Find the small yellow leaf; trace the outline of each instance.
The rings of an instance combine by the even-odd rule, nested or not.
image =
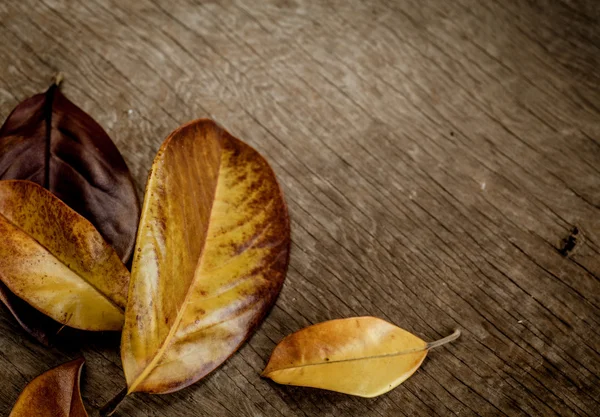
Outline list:
[[[81,358],[64,364],[50,370],[33,379],[24,389],[17,400],[9,417],[88,417],[82,401],[79,387],[81,371],[85,360]]]
[[[12,292],[38,310],[64,325],[85,330],[121,330],[124,319],[123,312],[126,302],[129,273],[114,250],[105,241],[91,223],[71,209],[51,193],[38,185],[29,181],[7,180],[0,183],[0,278]]]
[[[418,369],[425,358],[429,349],[456,339],[461,333],[457,330],[454,334],[436,342],[428,343],[408,332],[379,318],[371,317],[357,317],[328,321],[308,327],[286,337],[276,346],[262,375],[278,383],[319,388],[364,397],[374,397],[385,393],[402,383]]]
[[[290,241],[289,220],[283,196],[272,169],[259,153],[209,120],[196,120],[179,128],[168,137],[158,152],[148,180],[134,256],[126,317],[122,338],[121,355],[129,392],[168,393],[188,386],[212,371],[234,353],[260,322],[274,302],[282,286],[287,266]]]

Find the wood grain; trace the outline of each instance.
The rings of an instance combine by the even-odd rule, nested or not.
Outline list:
[[[64,93],[105,127],[128,162],[141,196],[151,161],[166,135],[181,123],[200,117],[211,117],[266,155],[283,185],[292,218],[292,256],[287,281],[274,309],[250,341],[222,367],[190,388],[165,396],[136,395],[122,403],[118,416],[273,416],[596,415],[600,404],[600,22],[600,8],[594,0],[390,1],[229,0],[221,2],[189,0],[124,2],[116,0],[8,0],[0,3],[0,114],[4,119],[21,99],[43,90],[56,70],[65,72]],[[279,386],[259,377],[272,349],[286,335],[314,322],[359,315],[377,315],[428,340],[438,339],[460,326],[464,335],[455,343],[430,355],[416,374],[398,388],[379,398],[365,399],[304,388]],[[0,414],[7,415],[22,388],[35,376],[82,353],[87,358],[82,393],[91,414],[124,387],[116,335],[97,335],[81,345],[76,333],[65,332],[63,344],[49,350],[34,342],[3,309],[0,318]]]

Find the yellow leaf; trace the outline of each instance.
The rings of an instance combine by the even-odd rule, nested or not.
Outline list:
[[[283,283],[288,260],[289,246],[289,222],[286,205],[273,171],[257,151],[234,137],[209,120],[196,120],[179,128],[168,137],[156,156],[148,181],[134,257],[126,316],[122,339],[121,354],[129,393],[137,391],[163,393],[175,391],[193,383],[215,369],[239,347],[262,319],[275,300]]]
[[[457,338],[461,334],[458,329],[453,335],[433,343],[428,343],[408,332],[381,319],[373,317],[357,317],[328,321],[305,328],[284,338],[276,347],[262,376],[267,377],[278,383],[319,388],[364,397],[374,397],[387,392],[402,383],[418,369],[425,358],[429,349],[441,345]]]
[[[57,367],[48,371],[37,377],[28,384],[18,398],[9,417],[88,417],[82,401],[79,387],[81,371],[85,360],[80,358]]]
[[[0,278],[11,291],[37,309],[57,321],[75,328],[87,330],[121,330],[124,319],[123,311],[126,301],[129,273],[114,250],[107,244],[91,223],[71,209],[51,193],[38,185],[28,181],[9,180],[0,182]]]

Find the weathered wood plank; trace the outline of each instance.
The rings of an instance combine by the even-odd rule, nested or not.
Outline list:
[[[225,365],[195,386],[167,396],[135,396],[125,401],[117,414],[135,416],[241,415],[254,416],[373,415],[594,415],[600,404],[600,78],[600,9],[595,1],[390,1],[290,0],[202,2],[191,0],[122,2],[118,1],[13,0],[0,3],[0,116],[5,117],[20,100],[43,89],[56,70],[66,72],[65,93],[103,125],[121,149],[142,194],[148,168],[163,138],[179,124],[197,117],[212,117],[267,155],[283,185],[292,215],[293,249],[288,278],[275,308],[253,338]],[[273,347],[287,334],[309,324],[333,318],[368,314],[383,317],[425,338],[434,340],[460,326],[465,334],[457,343],[431,354],[420,371],[399,388],[377,399],[362,399],[316,390],[279,386],[258,377]],[[124,385],[115,336],[98,335],[80,347],[68,331],[62,344],[49,350],[34,343],[3,310],[0,316],[0,413],[7,414],[23,386],[38,374],[81,353],[88,359],[82,393],[90,411],[102,405]]]

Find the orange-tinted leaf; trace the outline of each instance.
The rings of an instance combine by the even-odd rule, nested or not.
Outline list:
[[[22,392],[16,402],[9,417],[84,417],[88,416],[82,401],[79,387],[81,371],[85,360],[81,358],[64,364],[50,370],[37,377],[28,384]]]
[[[193,383],[215,369],[239,347],[263,318],[276,299],[282,285],[287,267],[289,248],[289,222],[286,205],[273,171],[259,153],[208,120],[196,120],[172,132],[158,152],[148,181],[134,257],[121,353],[129,392],[140,391],[159,393],[175,391]]]
[[[15,294],[43,313],[68,326],[86,330],[120,330],[123,323],[123,309],[125,305],[129,274],[116,253],[89,222],[68,207],[55,196],[41,187],[29,181],[0,181],[0,269],[0,279]]]
[[[428,343],[408,332],[383,320],[373,317],[357,317],[328,321],[305,328],[284,338],[274,350],[267,366],[262,375],[282,384],[305,386],[325,389],[365,397],[372,397],[380,395],[396,387],[412,375],[420,366],[430,349],[441,345],[455,339],[461,334],[457,330],[453,335],[435,342]]]

